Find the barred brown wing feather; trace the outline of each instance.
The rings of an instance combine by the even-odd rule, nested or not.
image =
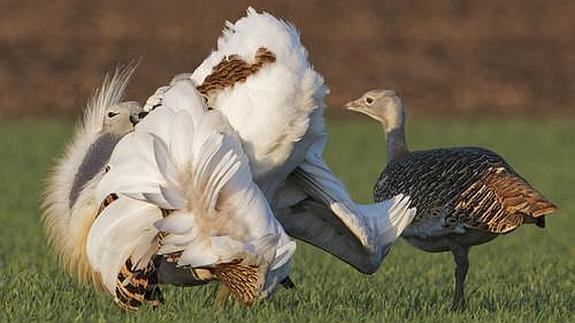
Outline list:
[[[507,168],[497,167],[489,170],[482,179],[475,183],[462,193],[456,208],[456,213],[466,213],[463,222],[470,227],[496,233],[503,233],[511,231],[520,225],[527,222],[535,222],[534,219],[555,211],[557,206],[547,200],[530,186],[526,181]]]
[[[382,173],[374,189],[375,202],[384,200],[401,193],[411,196],[413,206],[417,207],[417,214],[414,222],[422,221],[429,217],[437,216],[437,209],[445,210],[447,216],[446,221],[450,223],[456,222],[463,223],[466,227],[494,233],[503,233],[511,231],[521,224],[531,222],[542,225],[543,221],[537,218],[554,211],[556,207],[535,190],[523,179],[498,155],[485,149],[470,147],[462,148],[438,149],[414,152],[391,162]]]
[[[122,266],[117,276],[115,295],[115,303],[121,308],[125,310],[135,310],[143,304],[158,306],[163,303],[163,296],[158,286],[158,279],[156,269],[156,264],[152,260],[142,269],[135,269],[132,262],[131,258],[128,258]],[[118,194],[112,193],[107,196],[101,204],[98,211],[98,215],[108,206],[119,199]],[[169,212],[169,210],[162,209],[162,214]]]
[[[150,262],[145,269],[138,270],[134,270],[131,260],[128,258],[118,274],[116,285],[116,294],[115,301],[118,306],[125,310],[134,310],[145,303],[154,306],[159,306],[163,301],[163,296],[157,284],[158,282],[154,263]]]
[[[496,164],[501,160],[494,154],[486,154],[484,150],[473,148],[459,148],[455,149],[438,149],[413,152],[401,158],[391,162],[382,173],[374,189],[374,198],[376,202],[386,200],[398,194],[404,194],[410,196],[412,200],[411,205],[417,208],[416,222],[435,215],[437,209],[452,210],[454,202],[462,191],[467,187],[480,178],[482,173],[492,164]]]
[[[220,283],[225,285],[232,293],[233,297],[247,305],[252,305],[257,298],[263,281],[263,271],[259,265],[245,264],[241,258],[227,263],[218,264],[209,269]]]
[[[220,91],[233,86],[237,83],[244,82],[249,76],[258,72],[264,65],[272,63],[276,61],[275,54],[267,49],[262,47],[257,50],[254,59],[254,63],[250,64],[237,55],[232,55],[225,57],[222,61],[212,68],[212,72],[204,80],[202,84],[197,87],[197,90],[203,95],[209,97],[216,91]]]

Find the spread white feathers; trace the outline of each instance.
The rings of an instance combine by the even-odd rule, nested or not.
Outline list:
[[[322,76],[314,70],[309,62],[307,51],[300,41],[297,30],[292,26],[266,13],[258,13],[250,7],[246,17],[240,19],[234,24],[228,22],[223,34],[218,41],[217,49],[189,76],[196,85],[200,85],[211,72],[213,67],[229,55],[236,55],[249,63],[253,63],[255,54],[259,48],[266,48],[275,55],[275,62],[264,67],[245,81],[219,92],[210,100],[215,108],[222,112],[241,138],[244,149],[249,158],[254,177],[268,198],[276,188],[276,182],[270,183],[269,187],[262,185],[260,181],[263,177],[279,175],[281,182],[291,170],[286,165],[286,160],[293,155],[294,144],[300,141],[309,129],[311,112],[324,106],[323,98],[327,92]],[[148,109],[157,102],[153,96],[151,101],[146,105]],[[303,158],[300,152],[299,160]]]
[[[56,166],[49,179],[44,195],[43,208],[48,238],[51,245],[57,252],[63,265],[83,279],[92,278],[85,254],[85,240],[89,229],[96,215],[98,207],[96,203],[94,194],[95,186],[101,176],[101,169],[109,157],[115,144],[123,134],[110,134],[102,130],[107,109],[114,107],[129,111],[141,109],[137,103],[132,102],[120,103],[127,85],[136,66],[132,64],[121,68],[117,68],[113,75],[107,75],[103,84],[83,110],[83,116],[80,124],[77,128],[71,142],[66,148],[64,156],[57,162]],[[131,126],[129,116],[122,115],[122,122],[128,122],[127,128]]]
[[[219,111],[207,111],[201,98],[190,81],[180,81],[165,90],[161,97],[162,104],[137,125],[135,131],[122,139],[116,147],[109,163],[109,170],[98,186],[98,201],[113,193],[118,194],[119,199],[106,208],[97,219],[89,235],[87,250],[90,263],[101,275],[108,290],[114,293],[117,274],[128,256],[136,266],[149,261],[150,253],[165,254],[178,253],[178,265],[196,268],[204,268],[238,259],[250,264],[262,266],[266,282],[278,282],[286,277],[295,245],[287,236],[273,215],[265,197],[253,181],[247,158],[235,133]],[[260,286],[263,296],[275,287],[268,284]],[[159,232],[165,233],[159,246],[154,238]],[[170,210],[169,215],[163,218],[159,209]],[[130,205],[130,210],[122,214]],[[139,227],[132,231],[134,225]]]
[[[400,196],[382,203],[359,207],[351,199],[344,186],[336,177],[323,160],[322,153],[327,139],[323,116],[325,96],[327,92],[322,76],[313,69],[295,27],[280,20],[267,13],[259,13],[249,7],[246,16],[233,23],[227,23],[223,34],[218,41],[217,49],[189,76],[196,85],[201,85],[217,64],[228,56],[238,55],[251,64],[258,49],[263,47],[275,55],[276,61],[264,66],[254,74],[209,98],[212,107],[222,112],[239,135],[250,162],[255,180],[270,202],[274,211],[290,235],[309,242],[335,255],[363,272],[372,272],[377,269],[393,243],[414,216],[414,210],[409,208],[409,197]],[[147,105],[152,107],[158,100],[153,96]]]

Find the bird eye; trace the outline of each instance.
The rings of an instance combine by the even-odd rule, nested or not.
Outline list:
[[[119,114],[114,112],[110,112],[106,115],[110,118],[111,118]]]
[[[367,104],[372,104],[374,100],[372,99],[374,98],[369,97],[368,96],[365,100]]]

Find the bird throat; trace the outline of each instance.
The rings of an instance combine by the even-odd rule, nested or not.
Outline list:
[[[386,129],[386,138],[387,142],[386,146],[387,156],[387,164],[404,156],[408,154],[408,151],[406,143],[403,121],[398,127],[394,127],[390,129]]]

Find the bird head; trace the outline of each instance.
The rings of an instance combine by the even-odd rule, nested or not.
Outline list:
[[[367,115],[381,122],[387,130],[391,129],[398,126],[403,122],[404,114],[401,100],[397,91],[393,90],[376,89],[367,92],[359,98],[345,104],[345,109],[352,111],[356,111]]]
[[[139,103],[132,101],[127,102],[123,102],[110,106],[105,109],[102,131],[108,133],[115,135],[120,136],[132,131],[136,125],[144,115],[143,110]]]

